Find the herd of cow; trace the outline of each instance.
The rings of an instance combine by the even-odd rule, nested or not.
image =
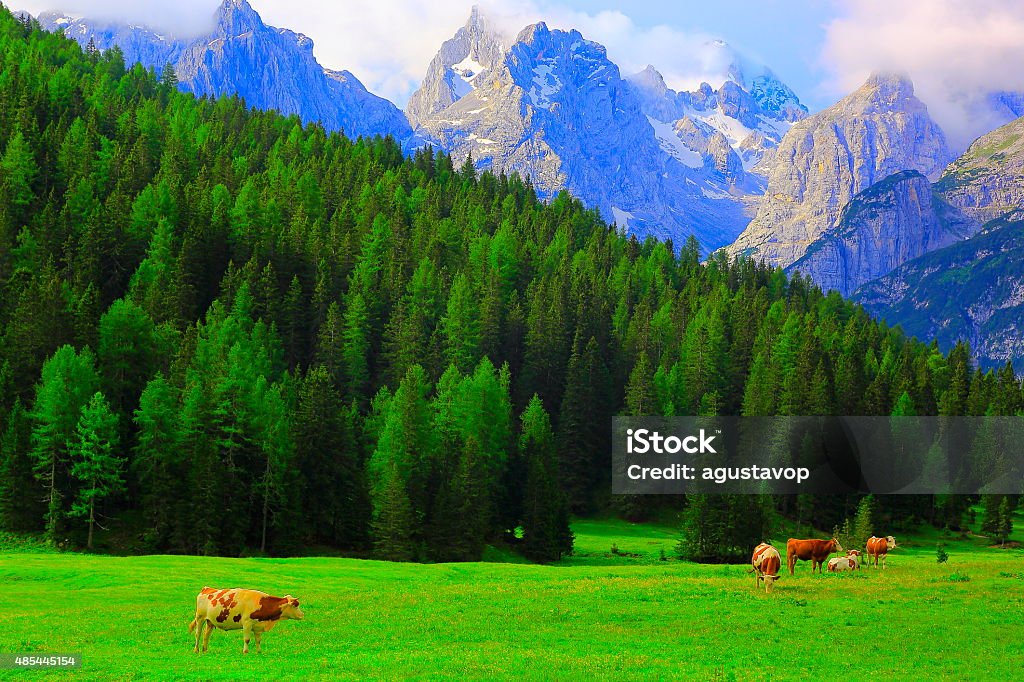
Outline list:
[[[829,572],[839,572],[859,569],[861,552],[855,549],[845,550],[837,539],[826,540],[790,538],[787,542],[786,552],[787,566],[792,576],[795,572],[796,561],[812,561],[812,573],[816,571],[821,572],[826,561]],[[757,586],[764,582],[766,592],[770,592],[781,571],[781,556],[778,550],[769,543],[762,543],[755,548],[752,557],[752,572],[755,573]],[[881,568],[885,569],[885,560],[888,552],[896,547],[896,542],[893,536],[882,538],[872,536],[866,543],[865,548],[869,566],[873,558],[876,568],[881,562]],[[834,553],[844,554],[844,556],[829,558]]]
[[[257,653],[260,649],[262,634],[270,630],[282,620],[290,619],[301,620],[304,616],[297,599],[290,595],[275,597],[259,591],[244,589],[220,589],[205,586],[197,596],[195,616],[189,625],[189,631],[195,633],[195,652],[207,651],[212,630],[243,630],[243,653],[248,653],[250,638],[255,638]],[[812,571],[820,572],[827,559],[828,571],[835,572],[859,569],[861,553],[857,550],[846,551],[846,555],[829,559],[831,554],[845,551],[837,539],[828,540],[806,539],[789,539],[787,543],[787,565],[792,576],[797,561],[812,561]],[[774,582],[780,577],[781,559],[779,551],[769,543],[762,543],[753,550],[752,563],[758,586],[763,582],[767,592],[771,592]],[[880,560],[883,570],[887,552],[897,546],[894,537],[883,538],[871,537],[865,545],[869,564],[872,558],[877,568]]]

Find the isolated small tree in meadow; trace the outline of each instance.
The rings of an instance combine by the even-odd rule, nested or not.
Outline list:
[[[687,496],[688,506],[683,513],[682,536],[676,550],[684,559],[708,563],[741,562],[749,559],[750,550],[770,536],[773,523],[773,513],[766,496],[754,495],[719,495],[697,494]]]
[[[866,544],[867,539],[871,537],[875,533],[873,514],[875,505],[873,496],[869,495],[860,500],[853,525],[852,542],[852,547],[860,548]]]
[[[72,506],[71,516],[88,516],[88,531],[87,548],[92,550],[96,517],[96,503],[124,488],[123,471],[125,461],[114,453],[118,438],[117,425],[118,420],[101,392],[96,392],[82,411],[76,427],[76,436],[71,445],[72,462],[71,475],[82,485]]]
[[[846,548],[854,548],[858,546],[856,534],[849,518],[845,518],[841,526],[834,526],[832,536],[840,541],[841,545]]]
[[[1011,509],[1009,497],[1004,496],[999,507],[999,525],[996,535],[1004,548],[1013,530],[1012,509]]]
[[[937,563],[942,564],[947,562],[949,558],[948,554],[945,550],[945,545],[939,542],[936,549],[936,559]]]

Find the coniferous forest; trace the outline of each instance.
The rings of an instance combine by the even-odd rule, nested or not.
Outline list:
[[[963,344],[946,353],[871,319],[862,309],[803,280],[746,260],[700,259],[699,246],[626,237],[565,193],[545,202],[518,176],[497,176],[425,149],[407,157],[392,139],[350,139],[275,113],[251,110],[239,98],[198,99],[177,90],[173,73],[126,66],[119,52],[89,50],[0,10],[0,522],[4,530],[43,533],[55,543],[87,547],[116,536],[127,551],[212,554],[346,552],[397,560],[475,560],[489,543],[505,541],[530,558],[548,562],[572,550],[569,514],[617,513],[637,519],[689,503],[691,524],[725,506],[759,533],[776,512],[829,529],[857,508],[858,499],[798,498],[724,500],[610,496],[611,417],[618,414],[869,415],[910,414],[1019,414],[1024,396],[1011,366],[982,374]],[[902,497],[877,499],[877,513],[896,523],[925,522],[958,528],[969,499]]]

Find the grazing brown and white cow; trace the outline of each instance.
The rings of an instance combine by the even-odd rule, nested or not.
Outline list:
[[[798,539],[790,538],[787,543],[787,564],[792,576],[794,573],[797,560],[812,560],[812,573],[816,570],[821,573],[822,566],[830,554],[844,551],[838,540],[834,538],[830,540],[806,539]]]
[[[763,581],[765,585],[766,593],[770,593],[776,580],[778,580],[781,566],[781,556],[777,549],[765,542],[755,547],[752,557],[752,564],[756,577],[756,587]]]
[[[873,536],[866,542],[866,548],[869,566],[873,557],[874,565],[878,566],[879,559],[881,559],[881,567],[885,570],[885,561],[888,551],[896,548],[896,541],[894,537],[890,535],[885,538],[878,538]]]
[[[189,626],[189,631],[196,633],[195,653],[200,653],[200,639],[203,639],[202,652],[208,651],[209,638],[214,627],[224,630],[243,630],[243,653],[248,653],[248,647],[251,636],[255,635],[257,653],[260,652],[261,635],[270,630],[282,619],[300,620],[305,616],[299,607],[299,601],[290,595],[275,597],[258,591],[245,589],[219,589],[204,587],[197,597],[195,617]],[[206,629],[204,638],[204,625]]]

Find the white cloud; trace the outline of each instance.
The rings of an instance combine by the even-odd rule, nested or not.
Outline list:
[[[1014,1],[986,0],[860,0],[839,5],[840,16],[827,26],[823,57],[835,76],[829,84],[838,93],[844,93],[857,86],[874,70],[898,70],[911,76],[918,94],[947,133],[953,146],[962,150],[972,139],[1003,122],[985,100],[990,92],[1024,90],[1024,3]]]

